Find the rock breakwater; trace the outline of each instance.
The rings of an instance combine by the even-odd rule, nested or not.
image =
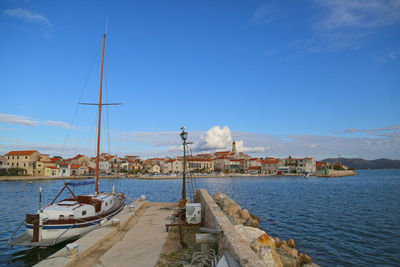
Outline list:
[[[259,219],[255,216],[250,214],[247,209],[243,209],[232,199],[226,195],[218,191],[213,198],[215,202],[225,214],[234,226],[236,231],[240,234],[242,242],[248,245],[255,254],[269,266],[267,263],[275,262],[274,266],[293,267],[317,267],[318,265],[312,262],[312,258],[304,253],[299,253],[296,247],[296,242],[292,239],[287,240],[289,241],[281,240],[277,237],[273,238],[267,234],[264,230],[260,229],[259,224]]]

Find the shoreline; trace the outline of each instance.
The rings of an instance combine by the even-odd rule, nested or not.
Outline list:
[[[92,176],[0,176],[0,181],[26,181],[49,180],[62,180],[69,179],[67,180],[84,179],[89,179],[94,177]],[[187,176],[193,178],[233,178],[256,177],[282,177],[293,176],[302,177],[302,175],[296,174],[277,175],[265,174],[241,174],[237,175],[233,174],[223,175],[219,175],[213,174],[215,175]],[[100,178],[107,179],[129,179],[152,180],[159,180],[178,179],[182,179],[182,176],[174,176],[164,175],[148,176],[142,175],[138,176],[132,175],[115,175],[111,176],[100,176]],[[306,178],[332,178],[350,176],[358,175],[357,171],[343,171],[342,174],[337,171],[333,174],[329,175],[310,175],[310,177],[303,177]]]

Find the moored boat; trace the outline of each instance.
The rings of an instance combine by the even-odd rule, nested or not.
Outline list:
[[[92,230],[104,221],[112,217],[122,210],[125,205],[125,197],[123,193],[101,193],[90,195],[81,195],[75,196],[70,187],[89,184],[89,182],[70,182],[65,184],[59,195],[67,188],[71,194],[71,198],[64,199],[56,203],[57,196],[47,207],[39,210],[36,214],[27,214],[25,222],[26,228],[26,233],[32,238],[31,242],[40,242],[44,240],[44,243],[52,244],[51,240],[55,240],[54,245],[58,241],[80,236]]]
[[[37,213],[33,214],[27,214],[25,219],[11,236],[9,242],[9,246],[18,245],[37,246],[42,247],[51,246],[69,239],[83,235],[92,230],[102,223],[119,213],[125,206],[126,196],[122,193],[115,193],[113,188],[112,193],[99,192],[99,172],[100,150],[101,114],[102,105],[115,105],[117,104],[102,103],[102,86],[105,43],[106,33],[103,34],[103,47],[101,65],[100,92],[99,97],[99,103],[89,104],[98,106],[98,123],[97,146],[96,171],[96,176],[95,181],[73,182],[67,182],[52,202],[47,206],[41,209],[41,204]],[[95,184],[95,189],[94,194],[82,195],[75,195],[71,187],[90,184]],[[13,236],[18,230],[25,221],[26,233],[13,240]],[[66,188],[70,193],[72,197],[56,202],[58,198]]]

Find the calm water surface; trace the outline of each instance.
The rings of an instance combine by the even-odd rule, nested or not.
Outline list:
[[[197,179],[197,188],[206,188],[212,195],[219,191],[228,194],[240,205],[261,218],[260,225],[271,235],[284,239],[293,238],[296,242],[299,250],[312,256],[315,263],[326,266],[399,266],[400,262],[400,170],[367,170],[359,172],[358,176],[331,179],[292,177],[279,177],[219,178]],[[44,203],[49,203],[59,191],[66,180],[57,181],[38,181],[30,184],[26,181],[0,182],[0,205],[3,210],[3,215],[0,221],[0,265],[24,266],[33,264],[46,257],[62,246],[51,249],[28,249],[21,247],[8,248],[7,242],[9,237],[26,213],[34,213],[38,208],[38,191],[42,186],[44,195]],[[158,180],[114,179],[101,181],[100,189],[108,192],[113,184],[129,197],[136,198],[144,194],[151,201],[163,201],[168,202],[177,201],[181,191],[181,180]],[[94,190],[89,186],[77,188],[78,193],[90,193]]]

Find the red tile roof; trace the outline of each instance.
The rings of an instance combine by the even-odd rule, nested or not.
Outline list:
[[[47,166],[44,168],[57,169],[58,169],[58,167],[52,166]]]
[[[78,159],[82,157],[84,157],[84,155],[78,154],[78,155],[72,158],[73,159]]]
[[[39,152],[36,150],[30,150],[28,151],[10,151],[10,152],[6,154],[6,156],[13,155],[18,155],[16,156],[25,155],[30,155],[36,152]]]
[[[248,167],[248,170],[258,170],[262,167],[260,166],[252,166]]]
[[[262,164],[279,164],[279,159],[275,159],[277,160],[271,160],[261,161]]]
[[[77,169],[81,167],[83,165],[80,164],[76,164],[78,165],[70,165],[70,168],[73,169]]]
[[[197,158],[189,158],[191,159],[187,159],[187,161],[192,161],[190,162],[197,161],[207,161],[208,162],[213,161],[211,159]]]
[[[222,151],[220,152],[216,152],[213,154],[217,155],[226,154],[232,153],[229,151]]]

